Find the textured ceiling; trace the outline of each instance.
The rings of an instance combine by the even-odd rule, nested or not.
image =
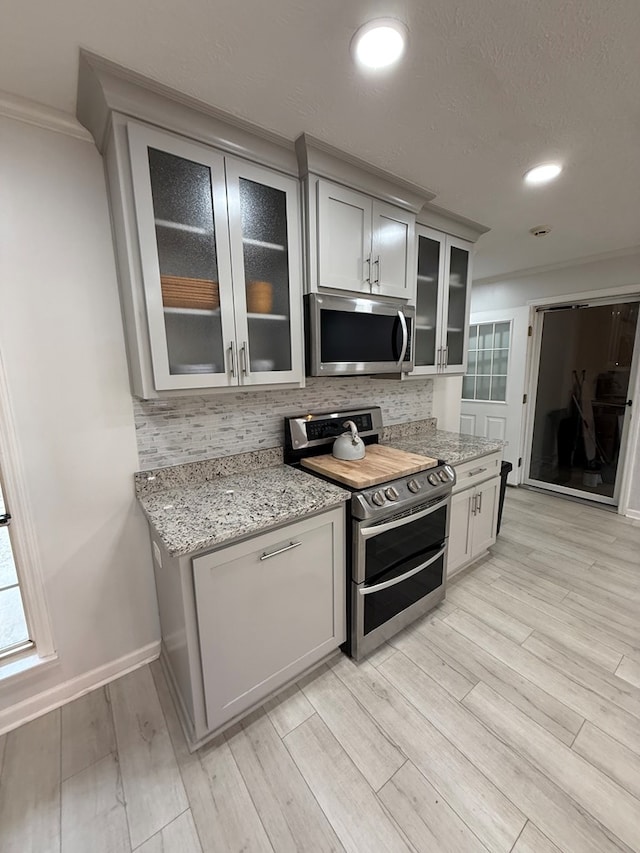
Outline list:
[[[436,203],[493,228],[478,246],[475,275],[481,277],[618,250],[640,243],[640,103],[638,81],[640,66],[640,2],[636,0],[458,0],[181,0],[59,0],[34,4],[19,0],[1,0],[0,89],[74,113],[78,54],[81,46],[175,88],[293,139],[303,130],[437,192]],[[367,78],[354,68],[349,53],[350,36],[362,22],[381,15],[400,17],[409,26],[410,40],[405,61],[391,73]],[[529,165],[556,158],[567,164],[561,178],[547,187],[525,188],[520,177]],[[539,240],[529,236],[529,227],[549,223],[553,233]]]

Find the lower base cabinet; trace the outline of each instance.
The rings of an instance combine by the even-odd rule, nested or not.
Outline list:
[[[452,495],[451,516],[448,550],[447,573],[448,577],[472,562],[480,556],[495,542],[500,489],[500,477],[494,477]]]
[[[162,659],[190,747],[194,750],[231,723],[336,651],[346,638],[345,515],[344,504],[318,514],[222,548],[196,556],[171,557],[153,531],[155,572],[162,636]]]
[[[338,543],[343,548],[337,516],[329,513],[192,560],[200,640],[207,724],[212,730],[255,704],[337,648],[345,639],[345,590],[344,567],[336,549]]]

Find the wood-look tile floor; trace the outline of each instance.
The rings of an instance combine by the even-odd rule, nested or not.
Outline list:
[[[344,657],[302,682],[196,754],[188,753],[159,664],[144,668],[0,738],[0,849],[5,853],[81,853],[235,851],[416,851],[523,853],[640,851],[640,526],[599,509],[532,492],[509,490],[502,533],[490,557],[451,583],[445,604],[358,665]]]

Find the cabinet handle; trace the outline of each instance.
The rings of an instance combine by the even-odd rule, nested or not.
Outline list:
[[[246,377],[250,375],[249,365],[248,345],[245,340],[240,350],[240,359],[243,373]]]
[[[228,350],[230,358],[230,368],[231,376],[235,378],[237,375],[236,363],[235,352],[235,346],[234,341],[231,341]]]
[[[483,492],[479,492],[481,493],[478,493],[478,499],[477,510],[481,515],[482,509],[482,502]]]
[[[487,468],[481,467],[479,468],[471,470],[473,471],[468,472],[468,476],[470,477],[478,475],[487,471]]]
[[[442,348],[438,348],[437,353],[437,365],[436,365],[438,370],[441,369],[442,363]]]
[[[472,500],[471,511],[474,516],[476,515],[476,511],[477,507],[476,508],[477,498],[477,494],[473,493]]]
[[[374,284],[379,284],[381,272],[380,256],[376,256],[375,263],[377,267],[377,276],[374,281]]]
[[[366,275],[365,281],[371,285],[371,255],[368,255],[365,259],[365,263],[367,264],[368,272],[367,277]]]
[[[299,541],[297,542],[290,542],[289,545],[283,547],[272,552],[265,552],[260,556],[260,560],[263,561],[275,556],[283,553],[299,546],[303,543]]]
[[[446,368],[448,367],[448,352],[449,348],[447,345],[444,349],[444,363],[443,367]]]
[[[0,527],[6,527],[10,525],[12,517],[10,513],[6,513],[0,514]]]

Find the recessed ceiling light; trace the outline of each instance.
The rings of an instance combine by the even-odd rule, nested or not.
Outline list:
[[[366,68],[375,70],[387,67],[397,62],[404,52],[407,34],[406,26],[396,19],[384,18],[371,21],[359,28],[352,39],[351,46],[355,58],[358,63]]]
[[[534,185],[542,184],[550,181],[556,178],[562,172],[562,166],[556,163],[544,163],[529,170],[524,174],[524,179],[527,184]]]

